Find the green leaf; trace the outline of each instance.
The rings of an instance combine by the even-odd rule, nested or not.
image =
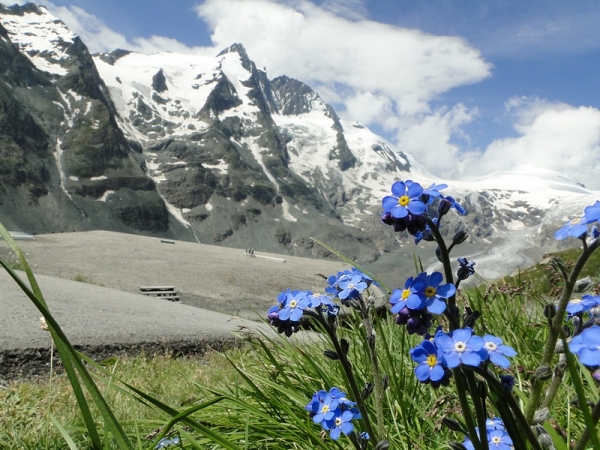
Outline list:
[[[31,288],[26,285],[21,279],[1,258],[0,263],[38,309],[45,319],[74,392],[90,437],[93,448],[101,450],[102,446],[99,436],[80,382],[74,370],[76,370],[105,422],[105,427],[110,431],[119,447],[125,449],[134,449],[107,403],[97,388],[82,362],[77,356],[77,353],[56,321],[50,313],[37,282],[24,256],[15,241],[5,227],[0,222],[0,234],[19,257],[27,275]]]
[[[371,278],[380,286],[386,290],[388,294],[392,291],[390,289],[387,285],[377,278],[370,272],[364,269],[359,265],[347,257],[331,247],[318,239],[313,237],[310,237],[311,240],[325,248],[329,251],[337,256],[342,260],[347,263],[359,270]]]
[[[50,419],[58,430],[67,444],[71,450],[78,450],[78,448],[73,440],[69,434],[66,430],[62,425],[52,414],[48,414],[48,415]]]

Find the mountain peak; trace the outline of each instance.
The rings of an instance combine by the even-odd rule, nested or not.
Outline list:
[[[277,77],[270,82],[273,90],[278,109],[282,115],[296,115],[310,112],[314,109],[325,109],[326,107],[317,93],[309,86],[298,80],[283,75]]]
[[[38,69],[60,77],[67,74],[66,62],[69,58],[69,47],[78,41],[78,37],[68,29],[64,23],[48,12],[45,7],[28,3],[22,6],[14,5],[8,8],[0,4],[0,23],[6,30],[8,36],[13,44],[17,44],[21,53],[25,54]]]
[[[7,14],[11,14],[15,15],[22,16],[29,13],[33,13],[39,15],[49,15],[48,10],[43,6],[39,6],[33,3],[27,3],[23,5],[14,4],[14,5],[8,7],[4,5],[0,4],[0,13]]]
[[[234,43],[229,47],[221,51],[216,57],[223,56],[229,53],[237,53],[240,57],[243,67],[250,72],[252,71],[252,62],[249,57],[244,46],[240,43]]]

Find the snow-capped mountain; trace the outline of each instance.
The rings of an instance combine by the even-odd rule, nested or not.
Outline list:
[[[317,236],[363,264],[377,261],[388,268],[412,238],[395,234],[380,222],[381,199],[397,179],[412,179],[425,185],[444,182],[431,176],[411,155],[396,152],[391,144],[361,124],[343,121],[307,84],[284,76],[270,79],[265,71],[256,67],[241,44],[235,44],[215,55],[140,54],[122,50],[91,56],[79,38],[44,8],[31,5],[0,7],[0,183],[2,189],[1,220],[9,226],[34,233],[93,229],[97,228],[193,240],[206,243],[309,256],[327,256],[328,252],[312,243],[308,236]],[[470,254],[493,260],[496,272],[514,268],[528,260],[528,250],[551,241],[552,232],[562,221],[596,200],[596,194],[557,174],[526,169],[460,182],[449,182],[448,194],[457,197],[471,213],[446,223],[443,229],[448,236],[465,227],[471,234]],[[493,241],[494,253],[482,254]]]

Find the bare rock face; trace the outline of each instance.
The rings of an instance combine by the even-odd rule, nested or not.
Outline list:
[[[0,127],[1,156],[0,169],[0,186],[3,202],[0,208],[7,224],[34,233],[102,228],[117,231],[169,234],[167,209],[162,199],[156,192],[154,184],[144,173],[143,160],[127,140],[118,125],[115,106],[90,54],[82,41],[43,8],[28,4],[24,6],[0,7]],[[59,35],[54,51],[41,53],[34,46],[51,29]]]

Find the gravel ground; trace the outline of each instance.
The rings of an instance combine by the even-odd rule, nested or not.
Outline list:
[[[208,348],[220,349],[236,341],[236,337],[248,331],[272,332],[271,327],[257,321],[275,301],[277,294],[287,287],[321,290],[325,281],[318,274],[329,275],[349,266],[342,263],[254,252],[258,256],[285,258],[285,263],[272,259],[245,256],[244,250],[177,241],[165,243],[161,239],[102,231],[37,235],[33,241],[18,241],[33,269],[51,311],[71,341],[85,352],[99,358],[119,354],[168,352],[178,354],[200,354]],[[39,312],[6,272],[0,272],[0,378],[28,377],[46,370],[49,360],[50,336],[39,327]],[[182,301],[176,302],[139,295],[139,286],[172,285],[178,291]],[[0,255],[8,261],[10,248],[0,240]]]
[[[324,281],[318,274],[328,275],[349,267],[346,263],[255,252],[256,258],[245,257],[245,250],[179,241],[168,241],[173,243],[164,243],[161,239],[106,231],[92,231],[59,234],[39,235],[32,241],[18,241],[35,273],[68,280],[83,278],[90,283],[137,294],[140,286],[171,285],[180,293],[182,303],[228,314],[257,320],[275,301],[277,294],[287,287],[298,289],[322,289]],[[10,250],[2,243],[6,253]],[[4,256],[0,246],[0,257]],[[286,263],[279,262],[282,257]]]

